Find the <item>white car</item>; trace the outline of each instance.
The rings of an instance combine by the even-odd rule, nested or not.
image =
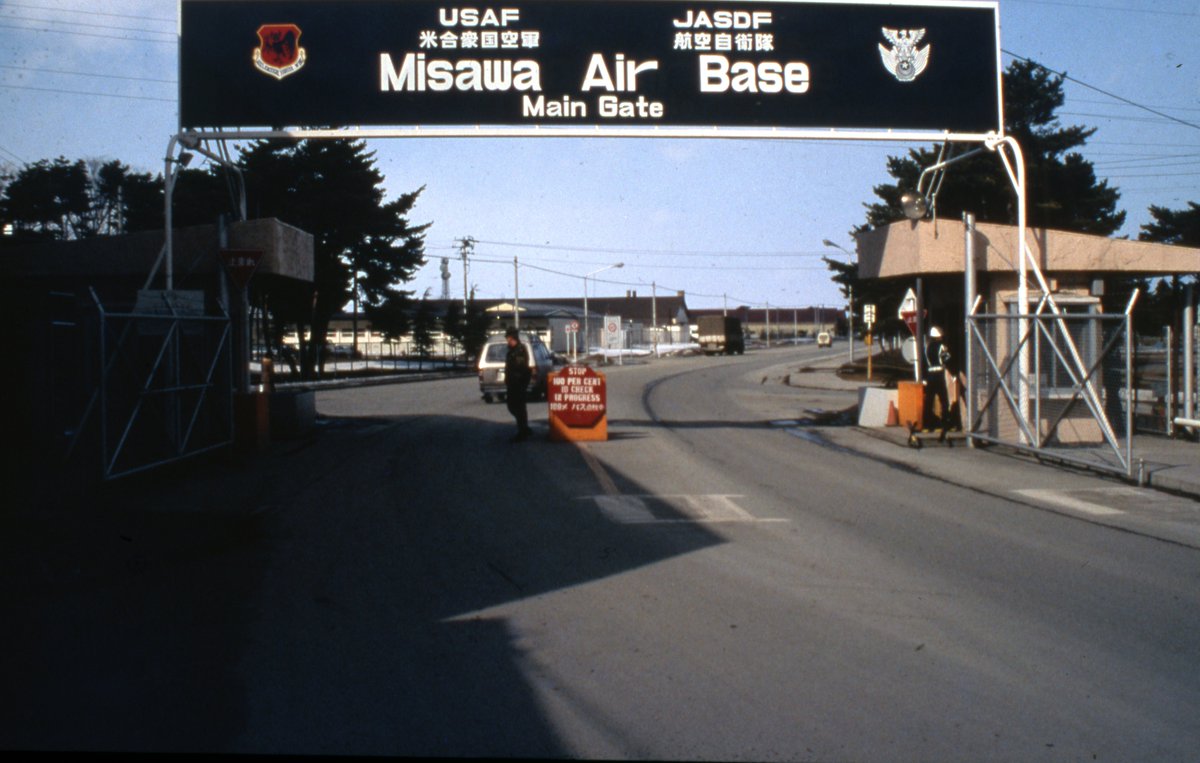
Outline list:
[[[495,400],[504,401],[506,397],[505,370],[505,361],[508,349],[507,340],[503,334],[490,336],[481,350],[477,367],[481,394],[484,401],[490,403]],[[521,332],[520,337],[528,352],[531,368],[534,372],[529,389],[529,399],[536,399],[545,396],[547,377],[554,367],[554,356],[542,341],[536,334]]]

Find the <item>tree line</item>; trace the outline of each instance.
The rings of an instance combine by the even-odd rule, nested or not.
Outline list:
[[[350,303],[361,310],[389,340],[414,332],[418,351],[427,352],[438,327],[468,352],[477,351],[486,337],[487,317],[471,304],[434,317],[426,300],[415,301],[403,287],[425,263],[424,236],[431,223],[415,224],[408,219],[424,187],[388,200],[374,155],[362,140],[302,141],[257,141],[239,149],[238,163],[245,181],[246,207],[251,218],[273,217],[314,235],[314,279],[311,293],[277,290],[253,281],[252,298],[263,319],[261,327],[268,343],[278,348],[288,327],[294,325],[301,342],[298,363],[302,378],[319,377],[330,320]],[[164,176],[137,172],[121,162],[59,159],[38,161],[0,178],[0,247],[164,229]],[[181,168],[175,176],[173,223],[178,226],[212,224],[221,216],[232,217],[238,206],[238,184],[228,168],[216,163],[202,169]]]

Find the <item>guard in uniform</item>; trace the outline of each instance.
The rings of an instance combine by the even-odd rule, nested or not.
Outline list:
[[[517,422],[518,432],[510,441],[519,442],[527,439],[533,433],[528,424],[528,417],[526,404],[527,392],[534,373],[530,366],[530,359],[528,349],[520,340],[519,330],[510,327],[505,334],[508,347],[505,362],[506,406]]]
[[[926,385],[926,421],[932,421],[933,403],[936,399],[939,405],[938,420],[942,439],[944,439],[951,423],[951,417],[946,375],[946,363],[951,355],[945,346],[941,329],[935,326],[930,329],[929,338],[925,346],[927,366]]]

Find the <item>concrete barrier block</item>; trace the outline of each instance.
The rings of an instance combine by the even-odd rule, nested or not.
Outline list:
[[[887,420],[889,405],[898,405],[898,391],[873,387],[863,387],[859,389],[858,413],[858,425],[865,427],[883,427],[887,425]]]

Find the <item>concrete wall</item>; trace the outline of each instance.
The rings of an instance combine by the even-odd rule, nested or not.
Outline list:
[[[21,278],[53,278],[58,277],[145,278],[151,271],[166,240],[161,230],[126,235],[97,237],[84,240],[50,242],[4,249],[4,256],[0,258],[0,274]],[[274,219],[261,219],[229,224],[229,247],[237,249],[258,249],[265,252],[256,272],[311,282],[314,274],[313,235]],[[219,269],[217,228],[214,224],[176,229],[174,243],[174,269],[176,274],[207,275]]]

